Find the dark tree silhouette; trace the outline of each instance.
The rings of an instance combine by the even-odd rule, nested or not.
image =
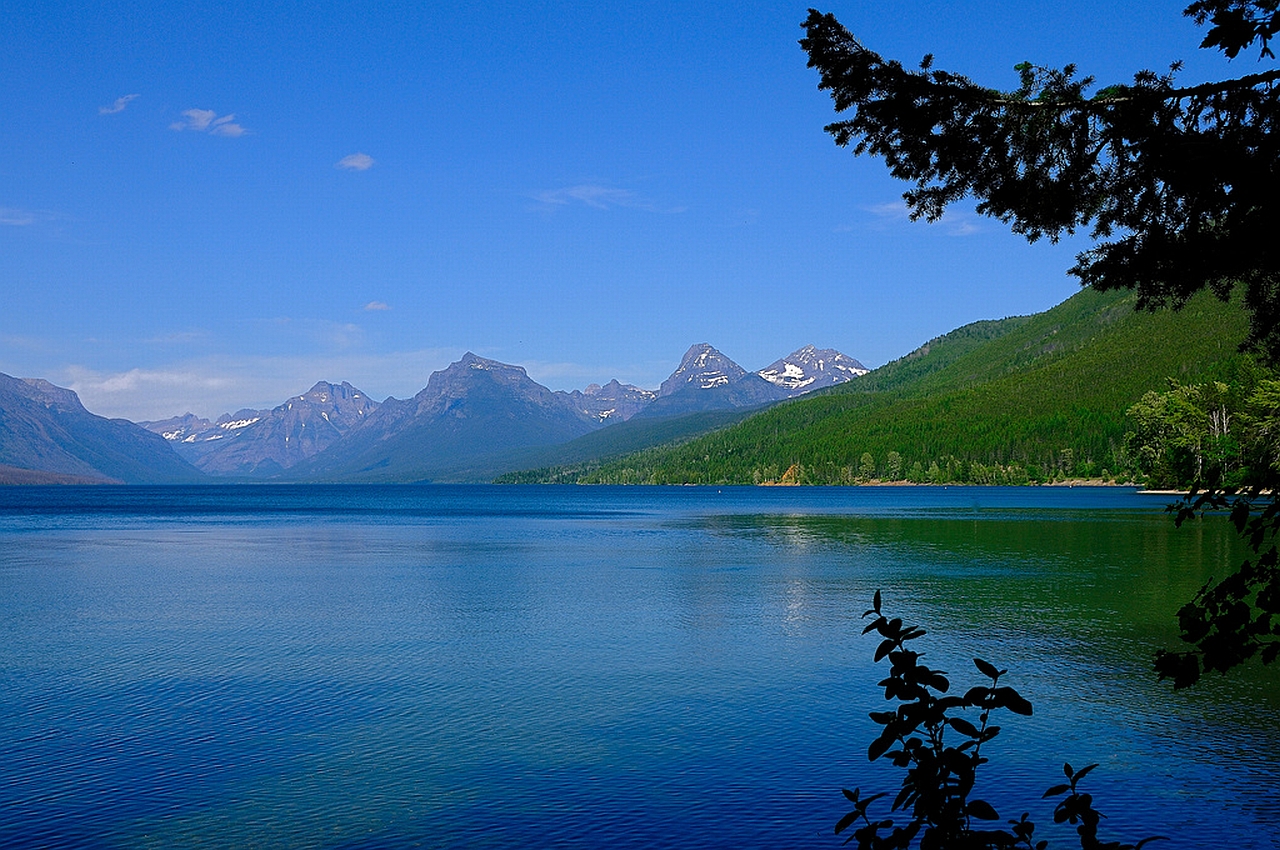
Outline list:
[[[894,176],[915,184],[904,196],[914,218],[938,219],[949,204],[973,195],[980,213],[997,218],[1032,241],[1090,228],[1096,246],[1080,255],[1070,273],[1097,289],[1134,288],[1141,307],[1178,306],[1206,286],[1223,299],[1239,287],[1252,318],[1249,343],[1273,363],[1280,362],[1280,245],[1274,237],[1280,200],[1280,68],[1187,89],[1175,86],[1176,63],[1167,74],[1139,71],[1131,82],[1090,91],[1094,81],[1069,64],[1060,70],[1019,64],[1020,86],[1008,93],[984,87],[959,74],[933,69],[930,55],[913,71],[868,49],[831,15],[810,10],[801,44],[839,112],[853,114],[825,127],[839,145],[883,158]],[[1200,0],[1184,12],[1209,28],[1201,47],[1216,47],[1231,57],[1257,43],[1263,60],[1274,60],[1269,41],[1280,25],[1276,0]]]
[[[904,194],[913,219],[937,220],[950,204],[972,195],[980,213],[994,217],[1031,241],[1089,229],[1095,246],[1079,255],[1071,273],[1098,290],[1134,288],[1140,308],[1178,307],[1206,287],[1224,301],[1237,291],[1250,315],[1250,332],[1242,347],[1253,349],[1269,366],[1280,366],[1280,89],[1280,68],[1182,89],[1175,85],[1176,62],[1166,74],[1140,70],[1130,83],[1097,88],[1072,65],[1057,69],[1018,64],[1019,86],[1011,92],[986,88],[957,73],[933,69],[930,55],[913,71],[868,49],[833,16],[810,9],[801,43],[839,113],[852,113],[824,128],[842,146],[883,158],[893,176],[915,185]],[[1231,576],[1206,586],[1179,614],[1182,635],[1193,649],[1159,654],[1156,670],[1182,688],[1197,682],[1203,670],[1225,671],[1255,656],[1270,664],[1280,653],[1280,560],[1275,543],[1280,527],[1280,461],[1256,465],[1245,489],[1223,487],[1221,481],[1198,481],[1178,510],[1179,522],[1207,509],[1227,510],[1256,555]],[[1231,59],[1257,45],[1260,62],[1275,62],[1270,42],[1280,30],[1280,0],[1196,0],[1183,13],[1207,29],[1200,47],[1220,50]]]

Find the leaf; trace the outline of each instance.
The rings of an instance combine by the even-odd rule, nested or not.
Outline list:
[[[879,645],[874,655],[874,662],[880,662],[889,652],[893,650],[896,645],[896,641],[886,637]]]
[[[1033,708],[1030,702],[1023,698],[1017,691],[1010,687],[995,688],[994,693],[999,701],[999,705],[1006,707],[1011,711],[1022,716],[1032,716]]]
[[[947,722],[953,728],[962,734],[970,738],[976,739],[980,737],[981,732],[968,721],[962,718],[949,718]]]
[[[868,761],[874,761],[884,754],[894,742],[894,738],[890,736],[882,735],[871,743],[868,749]]]
[[[1099,765],[1094,763],[1076,772],[1074,777],[1074,781],[1077,782]]]
[[[1070,790],[1070,786],[1066,784],[1060,784],[1051,787],[1043,794],[1042,799],[1046,799],[1050,797],[1059,795]]]
[[[860,789],[856,789],[852,791],[846,789],[842,789],[843,795],[851,802],[857,804],[860,791]]]
[[[999,816],[995,809],[988,803],[982,800],[971,800],[966,807],[966,811],[970,816],[985,820],[997,820]]]
[[[855,810],[848,813],[839,820],[836,825],[834,831],[836,835],[841,833],[857,820],[861,813]]]
[[[1064,763],[1064,773],[1069,780],[1073,775],[1073,769],[1069,763]]]
[[[979,658],[975,658],[974,661],[976,667],[982,674],[993,680],[999,679],[1001,673],[993,665]]]

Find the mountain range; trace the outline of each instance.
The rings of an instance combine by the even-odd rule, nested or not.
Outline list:
[[[666,435],[696,433],[734,419],[734,414],[847,381],[868,371],[859,362],[838,352],[807,346],[757,372],[748,372],[707,343],[691,347],[676,370],[655,392],[615,381],[570,392],[552,391],[530,379],[524,369],[471,354],[430,376],[426,387],[411,399],[375,401],[348,383],[317,382],[310,390],[271,409],[243,409],[211,421],[189,414],[135,424],[96,417],[84,410],[74,393],[43,381],[0,377],[0,482],[88,482],[165,483],[196,480],[365,481],[484,480],[525,464],[550,448],[640,419],[614,442],[623,446],[642,445]]]

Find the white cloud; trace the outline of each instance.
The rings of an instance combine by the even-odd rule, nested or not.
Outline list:
[[[343,157],[335,165],[336,168],[358,171],[365,171],[372,167],[375,163],[374,159],[368,155],[361,152],[357,152]]]
[[[98,111],[100,115],[114,114],[123,111],[131,101],[139,97],[139,94],[129,94],[116,99],[112,105],[99,107]]]
[[[169,125],[170,129],[177,131],[189,130],[227,137],[239,137],[244,135],[249,131],[240,124],[234,123],[235,115],[229,114],[218,118],[215,110],[189,109],[181,113],[185,120],[174,122]]]
[[[549,210],[572,204],[581,204],[594,209],[607,210],[618,207],[636,209],[651,212],[677,213],[685,211],[683,207],[664,209],[628,190],[600,184],[580,184],[572,186],[542,191],[533,196],[543,210]]]
[[[363,308],[364,311],[386,311],[390,309],[389,305],[383,301],[374,300],[366,304]]]
[[[232,123],[235,117],[233,113],[214,120],[209,129],[210,134],[228,137],[238,137],[244,135],[246,131],[244,127],[236,123]]]

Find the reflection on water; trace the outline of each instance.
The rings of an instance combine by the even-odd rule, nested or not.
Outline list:
[[[1243,557],[1223,522],[1176,529],[1159,506],[1127,492],[775,489],[431,488],[54,488],[0,493],[0,712],[0,845],[19,847],[482,847],[495,846],[750,847],[835,846],[830,828],[845,809],[840,787],[891,782],[893,775],[863,757],[874,728],[865,713],[883,705],[860,616],[877,587],[893,610],[931,630],[923,647],[963,685],[975,654],[997,662],[1037,708],[1034,718],[1008,718],[988,773],[992,800],[1010,817],[1029,810],[1053,836],[1041,791],[1059,780],[1061,761],[1102,763],[1089,782],[1122,838],[1169,833],[1169,847],[1200,847],[1221,828],[1237,847],[1277,847],[1277,677],[1253,672],[1175,696],[1149,673],[1153,650],[1175,640],[1173,613],[1207,579]]]

